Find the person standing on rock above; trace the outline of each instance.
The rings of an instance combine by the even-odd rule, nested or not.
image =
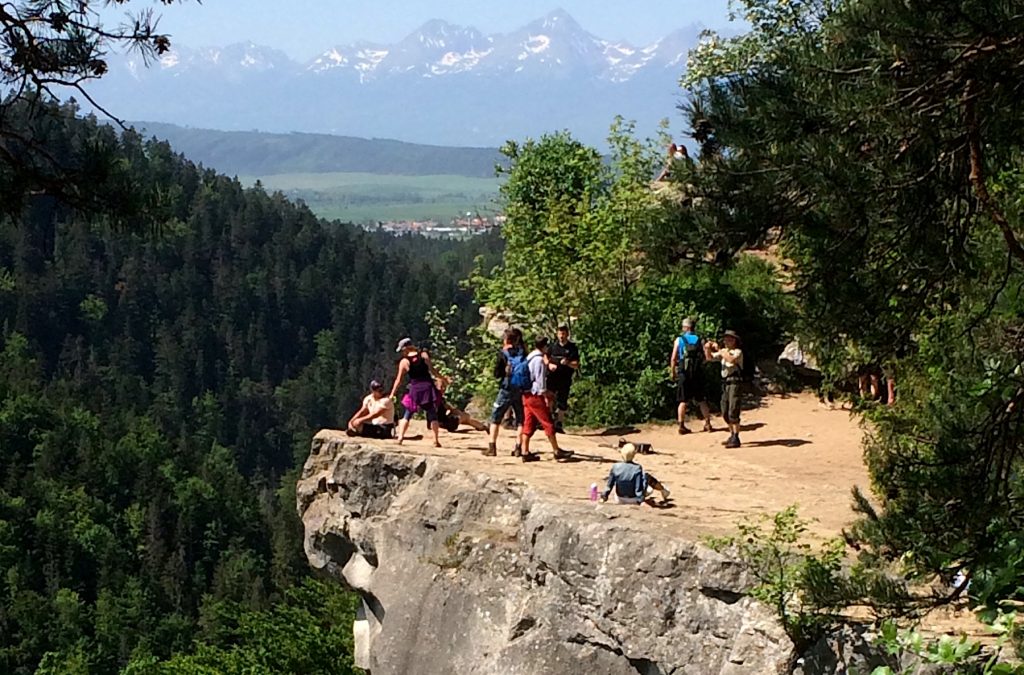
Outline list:
[[[624,461],[613,464],[607,479],[606,489],[601,493],[601,501],[607,501],[610,495],[614,497],[615,502],[621,504],[644,504],[649,491],[660,491],[663,503],[668,501],[671,491],[652,475],[644,472],[643,467],[633,460],[638,449],[631,443],[622,446],[619,450]]]
[[[569,451],[560,449],[546,396],[547,388],[547,374],[549,370],[548,352],[549,338],[541,336],[534,340],[534,350],[526,357],[526,361],[514,370],[511,377],[512,384],[523,391],[523,400],[524,418],[520,441],[522,449],[522,461],[526,462],[539,460],[537,453],[531,453],[529,447],[531,438],[538,425],[542,427],[549,441],[556,461],[570,458],[573,453]]]
[[[677,402],[678,434],[690,433],[685,423],[688,404],[693,403],[698,404],[704,420],[704,430],[710,432],[712,428],[710,411],[707,400],[704,366],[705,362],[705,343],[695,332],[695,321],[690,318],[684,318],[682,325],[682,334],[676,338],[670,357],[671,378],[677,382]]]
[[[511,409],[515,420],[517,436],[520,432],[523,422],[523,414],[522,391],[511,384],[511,376],[515,368],[525,360],[526,354],[521,331],[516,328],[508,328],[503,335],[503,344],[496,357],[494,375],[500,384],[492,410],[490,421],[490,440],[487,449],[482,452],[486,456],[497,456],[497,442],[502,422],[507,412]],[[521,454],[520,445],[517,439],[512,455],[517,457]]]
[[[570,340],[570,330],[568,324],[563,324],[558,327],[557,340],[549,349],[549,369],[547,385],[548,391],[552,398],[552,415],[555,421],[556,431],[560,433],[564,432],[564,421],[567,410],[572,381],[580,365],[580,355],[577,345]]]
[[[349,421],[347,427],[348,436],[360,436],[368,438],[383,439],[393,438],[395,426],[394,422],[395,410],[393,398],[385,396],[382,383],[375,380],[370,383],[370,394],[363,399],[362,406]]]
[[[705,343],[705,354],[707,359],[721,361],[722,389],[721,409],[723,417],[729,428],[731,434],[724,446],[728,448],[739,448],[741,444],[739,439],[741,404],[741,388],[743,376],[743,355],[740,337],[735,331],[727,330],[723,334],[724,349],[715,342]]]
[[[434,435],[434,447],[441,447],[439,439],[439,425],[437,411],[439,396],[433,380],[440,377],[432,365],[428,352],[417,347],[410,338],[403,338],[397,345],[396,352],[402,354],[389,398],[394,398],[405,375],[409,375],[409,385],[408,390],[402,401],[405,411],[398,429],[398,445],[402,444],[410,422],[413,415],[421,411],[425,413],[427,423]]]

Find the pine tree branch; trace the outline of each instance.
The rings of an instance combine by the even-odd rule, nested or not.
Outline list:
[[[1009,251],[1020,262],[1024,263],[1024,247],[1019,242],[1006,217],[995,203],[987,188],[985,174],[980,130],[976,112],[977,84],[972,77],[967,83],[963,103],[968,142],[970,153],[970,181],[979,202],[991,220],[1001,231]]]

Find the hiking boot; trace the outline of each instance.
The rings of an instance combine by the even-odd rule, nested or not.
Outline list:
[[[666,502],[670,499],[671,492],[668,488],[664,487],[659,490],[662,498],[662,502]]]
[[[712,424],[710,419],[706,419],[704,424],[703,429],[706,432],[712,432],[713,430]]]
[[[689,429],[684,425],[686,424],[680,424],[678,430],[679,435],[683,435],[691,433]]]
[[[530,462],[540,461],[540,457],[537,453],[529,452],[531,453],[520,454],[521,461],[525,463]]]
[[[558,451],[554,452],[554,460],[564,460],[568,459],[572,457],[574,453],[570,450],[559,449]]]
[[[739,439],[738,435],[734,434],[728,440],[725,444],[726,449],[733,449],[741,447],[740,439]]]
[[[511,451],[511,456],[516,457],[522,457],[522,449],[520,444],[516,443],[512,452]]]
[[[554,425],[556,433],[563,434],[565,433],[563,424],[560,422],[556,422]]]
[[[496,444],[493,443],[489,443],[487,449],[482,451],[483,456],[493,457],[497,455]]]

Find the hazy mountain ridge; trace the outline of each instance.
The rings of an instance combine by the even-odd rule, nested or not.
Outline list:
[[[175,152],[229,175],[262,176],[271,174],[349,172],[416,176],[445,175],[491,178],[501,155],[496,148],[446,147],[409,143],[386,139],[370,139],[307,133],[293,133],[283,134],[189,128],[158,122],[132,122],[133,126],[146,137],[154,136],[170,143]]]
[[[331,47],[306,62],[295,61],[279,50],[249,42],[213,48],[193,48],[179,44],[148,69],[135,54],[113,59],[111,74],[95,87],[104,104],[125,117],[220,129],[315,132],[368,137],[385,137],[444,145],[497,145],[506,140],[567,127],[589,142],[601,142],[615,114],[638,120],[644,132],[653,133],[658,119],[673,116],[679,93],[677,82],[685,67],[687,53],[696,43],[704,26],[692,24],[646,46],[602,39],[586,30],[561,9],[508,33],[486,35],[476,29],[434,19],[396,43],[390,45],[364,41]]]

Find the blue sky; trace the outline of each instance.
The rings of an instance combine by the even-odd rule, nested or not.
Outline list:
[[[638,45],[650,43],[671,31],[697,21],[717,29],[727,25],[727,0],[648,0],[644,2],[600,0],[516,0],[512,1],[456,0],[441,3],[422,0],[204,0],[201,5],[192,0],[184,0],[181,4],[158,8],[161,30],[171,34],[173,42],[191,46],[216,46],[247,40],[282,49],[295,59],[305,60],[331,46],[362,40],[388,43],[402,38],[428,20],[438,18],[457,24],[473,26],[486,33],[510,31],[559,7],[569,12],[584,28],[605,39],[623,39]],[[105,22],[114,24],[125,13],[123,9],[103,11]],[[156,3],[135,0],[127,5],[134,9],[151,7]]]

